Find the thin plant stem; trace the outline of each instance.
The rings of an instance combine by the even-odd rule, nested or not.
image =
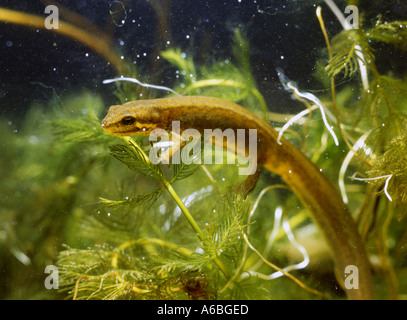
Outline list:
[[[169,181],[165,177],[161,175],[160,179],[164,186],[173,198],[190,224],[198,236],[201,241],[204,241],[204,235],[191,214],[174,189]],[[213,260],[225,276],[226,278],[230,277],[228,272],[221,260],[217,257],[213,257]],[[151,163],[148,157],[143,150],[139,147],[137,143],[130,138],[124,137],[125,141],[131,141],[131,144],[138,149],[147,163],[149,164]]]
[[[252,245],[248,239],[246,234],[243,234],[244,238],[244,239],[251,250],[255,252],[263,262],[272,268],[280,272],[293,281],[302,288],[307,291],[311,293],[319,296],[323,298],[329,298],[326,294],[322,293],[317,290],[311,288],[306,285],[297,278],[292,275],[283,269],[280,268],[269,261]]]
[[[112,64],[115,69],[120,72],[123,71],[124,64],[120,57],[112,48],[112,46],[105,36],[97,36],[94,34],[80,28],[67,22],[60,20],[58,29],[52,29],[51,31],[57,34],[61,34],[77,41],[85,45],[93,50]],[[44,17],[8,9],[0,8],[0,21],[22,25],[34,28],[43,29],[47,30],[44,24]]]
[[[354,151],[352,146],[346,137],[342,129],[340,119],[339,112],[336,104],[336,100],[335,79],[333,75],[330,77],[331,83],[332,105],[333,107],[337,123],[338,128],[342,137],[350,150],[351,150],[356,154]],[[316,12],[317,17],[320,24],[321,29],[324,36],[330,60],[332,59],[332,52],[329,39],[321,13],[321,8],[322,7],[318,6]]]
[[[163,182],[166,188],[175,201],[194,230],[202,241],[204,240],[204,236],[201,230],[188,210],[171,185],[164,177]],[[228,272],[223,264],[218,257],[214,257],[213,260],[225,276],[226,278],[230,277]]]
[[[369,85],[367,67],[363,53],[360,45],[356,43],[355,48],[356,54],[358,58],[358,62],[361,79],[365,92],[369,89]],[[324,0],[325,2],[337,18],[344,30],[349,30],[353,29],[353,26],[348,23],[343,14],[336,5],[334,1],[332,0]]]

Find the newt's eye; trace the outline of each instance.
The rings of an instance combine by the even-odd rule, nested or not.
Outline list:
[[[124,117],[121,121],[122,124],[126,126],[128,126],[134,124],[136,120],[134,117],[128,116],[129,117]]]

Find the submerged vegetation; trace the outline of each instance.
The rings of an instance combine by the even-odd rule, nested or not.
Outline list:
[[[329,253],[322,237],[298,199],[279,179],[264,172],[252,193],[247,196],[233,192],[231,187],[241,182],[235,166],[184,164],[164,166],[151,164],[147,156],[150,146],[144,138],[121,139],[104,133],[100,123],[107,109],[100,97],[87,91],[74,96],[55,97],[45,106],[34,104],[16,133],[17,125],[2,119],[0,125],[2,144],[7,146],[0,161],[4,200],[1,210],[0,242],[1,266],[13,281],[0,281],[7,298],[20,297],[94,299],[226,299],[343,298],[343,291],[338,288]],[[327,45],[316,65],[316,77],[325,88],[324,94],[318,94],[335,132],[340,133],[340,147],[335,145],[314,106],[296,94],[298,105],[309,110],[308,116],[297,119],[283,134],[301,149],[333,181],[338,183],[344,200],[352,212],[369,255],[379,298],[405,298],[406,248],[406,164],[407,156],[406,135],[407,83],[403,76],[379,72],[375,63],[378,53],[373,48],[379,41],[406,51],[407,21],[379,21],[373,26],[362,20],[358,28],[345,29],[335,36],[328,35],[320,10],[318,16]],[[199,66],[191,57],[185,57],[179,48],[165,50],[159,54],[177,70],[178,77],[171,88],[180,94],[213,96],[236,102],[281,128],[288,119],[269,111],[264,98],[257,86],[251,65],[249,44],[243,32],[236,30],[233,37],[232,60],[213,61],[212,65]],[[118,103],[138,99],[142,90],[151,90],[151,95],[162,93],[127,82],[118,82],[115,91]],[[59,292],[44,290],[44,267],[56,264],[59,272]],[[129,76],[136,76],[136,70],[130,64],[125,67]],[[303,92],[304,84],[298,83],[298,89]],[[27,289],[23,283],[33,284]]]

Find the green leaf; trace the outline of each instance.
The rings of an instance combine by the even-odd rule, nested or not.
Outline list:
[[[370,31],[366,32],[366,36],[368,39],[382,42],[389,43],[403,50],[407,50],[407,21],[393,21],[393,22],[381,24],[378,25]]]
[[[193,158],[189,159],[193,162],[191,164],[187,164],[182,161],[182,157],[180,157],[181,163],[179,164],[174,164],[173,167],[173,172],[174,172],[172,181],[185,179],[193,174],[199,169],[200,165],[202,162],[202,157],[204,145],[203,140],[201,139],[196,142],[200,141],[201,147],[201,151],[199,154],[195,154],[194,153]],[[189,143],[193,143],[195,142],[191,142]]]
[[[374,60],[374,56],[372,53],[372,49],[364,36],[356,30],[344,30],[332,39],[331,49],[332,51],[332,56],[326,68],[326,70],[331,78],[343,72],[344,78],[353,76],[358,70],[358,60],[363,59],[365,64],[368,64]]]
[[[110,151],[113,156],[120,161],[125,164],[128,168],[132,170],[140,173],[150,178],[161,180],[162,174],[158,166],[151,164],[149,160],[142,150],[138,146],[132,142],[130,142],[130,146],[122,145],[114,145],[110,147]]]
[[[245,225],[245,222],[250,209],[247,201],[240,195],[231,194],[217,211],[218,212],[214,217],[213,221],[206,224],[205,231],[205,237],[202,242],[202,247],[204,252],[212,256],[216,256],[235,252],[231,249],[237,245],[242,243],[241,240],[242,229]]]
[[[184,81],[191,83],[196,77],[196,72],[194,63],[192,58],[186,57],[186,54],[181,52],[180,47],[175,49],[170,49],[161,52],[161,56],[173,65],[179,68],[179,74],[183,77]]]
[[[103,132],[99,119],[87,118],[79,118],[77,119],[56,119],[51,122],[52,129],[52,133],[57,136],[58,136],[59,140],[66,142],[104,142],[112,139]]]
[[[134,197],[121,200],[111,200],[104,198],[100,197],[99,199],[101,203],[102,204],[107,207],[127,207],[131,206],[132,207],[143,206],[148,207],[152,205],[159,197],[164,188],[160,188],[162,189],[157,189],[149,193],[138,195]]]
[[[181,180],[186,178],[190,176],[196,172],[199,169],[200,165],[198,164],[188,164],[182,163],[178,165],[174,165],[174,176],[173,180]]]
[[[237,64],[242,71],[242,73],[246,76],[246,80],[250,82],[250,85],[254,85],[254,81],[252,76],[252,72],[250,62],[250,46],[248,41],[245,35],[243,35],[239,29],[236,29],[234,36],[232,48],[233,57],[237,62]]]

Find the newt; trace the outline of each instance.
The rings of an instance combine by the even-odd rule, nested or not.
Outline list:
[[[185,96],[158,99],[133,101],[120,105],[111,106],[102,123],[105,132],[115,135],[149,135],[153,129],[160,128],[166,130],[171,130],[172,121],[179,121],[181,131],[192,127],[202,133],[206,129],[257,129],[257,165],[259,169],[264,167],[271,172],[280,176],[290,187],[309,211],[311,217],[326,240],[331,250],[338,278],[349,299],[374,299],[370,267],[364,245],[358,232],[356,224],[338,191],[319,169],[295,146],[282,137],[278,142],[278,133],[269,123],[237,104],[217,98],[198,96]],[[350,265],[358,267],[359,289],[348,289],[344,286],[345,276],[345,268]]]

